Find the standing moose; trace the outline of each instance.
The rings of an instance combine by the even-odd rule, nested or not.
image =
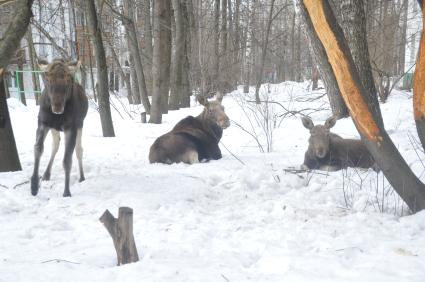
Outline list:
[[[222,94],[218,92],[216,101],[208,101],[208,99],[202,96],[197,96],[198,101],[204,106],[203,112],[196,117],[189,116],[178,122],[172,130],[156,139],[150,149],[149,158],[150,163],[164,163],[169,164],[182,162],[190,164],[205,160],[216,160],[222,157],[218,144],[222,136],[223,130],[230,126],[230,122],[228,116],[224,113],[224,108],[221,103],[223,98]]]
[[[314,169],[331,171],[335,171],[349,167],[372,168],[376,171],[379,170],[371,154],[361,140],[351,139],[345,139],[329,131],[336,123],[336,117],[331,117],[327,119],[324,125],[314,125],[313,121],[307,117],[303,117],[302,122],[305,128],[310,130],[309,146],[305,154],[304,162],[302,167],[308,169]]]
[[[80,182],[85,180],[82,164],[82,159],[83,151],[81,143],[83,123],[88,110],[88,100],[82,87],[75,81],[73,76],[78,67],[78,62],[67,62],[57,59],[49,64],[45,61],[39,61],[40,69],[45,71],[45,87],[39,101],[40,105],[38,117],[38,127],[36,133],[36,141],[34,149],[34,171],[31,180],[31,192],[33,196],[37,195],[39,188],[39,168],[40,158],[43,152],[46,135],[51,129],[53,140],[52,150],[49,163],[42,179],[49,180],[54,159],[59,147],[60,139],[59,131],[63,131],[65,136],[65,153],[63,162],[63,166],[65,171],[65,187],[63,195],[65,197],[71,196],[69,186],[72,163],[72,157],[75,147],[79,166],[80,176]]]

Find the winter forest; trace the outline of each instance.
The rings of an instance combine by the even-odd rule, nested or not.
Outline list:
[[[0,0],[0,226],[0,281],[323,281],[424,282],[425,278],[425,40],[423,33],[425,10],[422,0]]]

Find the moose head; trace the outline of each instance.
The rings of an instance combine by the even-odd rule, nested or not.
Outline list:
[[[309,144],[309,148],[312,152],[317,158],[321,159],[328,155],[329,151],[331,134],[330,129],[335,125],[337,120],[336,117],[331,117],[327,119],[324,125],[314,125],[313,121],[308,117],[303,117],[302,122],[305,128],[309,129],[310,133]]]
[[[223,94],[219,91],[216,96],[216,100],[210,101],[205,97],[200,95],[196,96],[199,103],[205,107],[203,113],[201,114],[203,118],[204,118],[213,122],[219,126],[220,128],[225,129],[229,127],[230,125],[230,121],[224,110],[224,108],[222,104]]]
[[[65,107],[66,101],[70,98],[72,90],[74,79],[74,75],[81,63],[77,62],[66,62],[61,59],[56,59],[49,63],[44,60],[39,60],[38,64],[41,70],[45,72],[45,81],[44,79],[46,93],[49,99],[51,106],[51,111],[55,114],[63,114]]]

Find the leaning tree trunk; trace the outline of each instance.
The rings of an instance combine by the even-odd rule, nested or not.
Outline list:
[[[314,27],[311,22],[307,17],[306,11],[301,6],[300,8],[301,15],[305,24],[305,28],[309,39],[310,45],[313,51],[316,61],[319,66],[319,71],[325,85],[326,90],[329,101],[333,115],[339,118],[349,117],[348,109],[340,93],[337,81],[331,66],[328,62],[326,52],[321,42],[314,29]]]
[[[419,50],[417,58],[416,67],[414,77],[413,93],[414,95],[413,99],[414,103],[414,116],[418,134],[419,138],[424,149],[425,149],[425,40],[424,31],[422,33]],[[423,17],[423,25],[425,28],[425,19]],[[425,17],[425,11],[423,9],[423,16]],[[422,9],[422,1],[418,2],[420,3]]]
[[[5,84],[3,78],[5,70],[9,63],[11,58],[14,57],[16,51],[19,46],[21,40],[27,30],[32,15],[31,8],[33,1],[31,0],[18,0],[15,4],[15,14],[12,20],[0,41],[0,160],[0,172],[21,170],[21,166],[20,164],[8,109],[7,105]]]
[[[154,34],[153,67],[153,84],[152,107],[149,123],[161,123],[164,106],[168,107],[168,97],[170,81],[170,62],[171,56],[170,15],[170,4],[169,0],[160,0],[155,2],[155,11],[156,19],[154,27]]]
[[[0,69],[0,161],[0,172],[17,171],[22,169],[20,163],[15,141],[12,127],[9,113],[7,105],[5,83],[3,77],[4,69]]]
[[[392,186],[413,212],[419,211],[425,208],[425,185],[418,179],[404,160],[382,125],[379,121],[379,117],[374,116],[378,113],[373,111],[368,103],[368,94],[366,89],[362,83],[349,49],[342,30],[337,22],[329,4],[328,0],[303,0],[302,7],[307,10],[308,20],[312,22],[316,32],[325,48],[328,60],[331,65],[343,97],[349,109],[354,122],[366,146],[373,156],[377,163]]]
[[[86,2],[87,8],[87,18],[90,32],[93,38],[94,47],[95,55],[97,66],[97,79],[99,88],[98,97],[99,110],[103,135],[105,137],[113,137],[115,136],[111,113],[110,106],[108,84],[108,76],[105,52],[102,40],[102,34],[99,21],[98,21],[95,3],[95,0],[90,0]]]

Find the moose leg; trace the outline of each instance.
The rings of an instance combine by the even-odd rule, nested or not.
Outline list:
[[[46,170],[43,175],[42,179],[45,180],[50,180],[51,173],[51,169],[56,155],[59,148],[60,140],[60,134],[57,130],[53,129],[51,129],[52,139],[52,147],[51,156],[47,167]]]
[[[44,126],[40,125],[39,125],[36,132],[36,142],[34,148],[34,169],[33,174],[31,178],[31,193],[33,196],[37,195],[39,188],[39,167],[40,159],[44,149],[44,141],[47,134],[49,130],[50,129]]]
[[[71,195],[69,187],[70,179],[70,174],[72,166],[72,157],[74,149],[76,144],[77,130],[75,129],[70,129],[65,131],[65,153],[63,162],[63,166],[65,171],[65,187],[63,195],[65,197],[70,197]]]
[[[79,128],[77,132],[76,142],[76,146],[75,148],[78,161],[80,176],[79,182],[81,182],[85,180],[85,176],[84,175],[82,158],[83,158],[82,138],[82,128]]]

